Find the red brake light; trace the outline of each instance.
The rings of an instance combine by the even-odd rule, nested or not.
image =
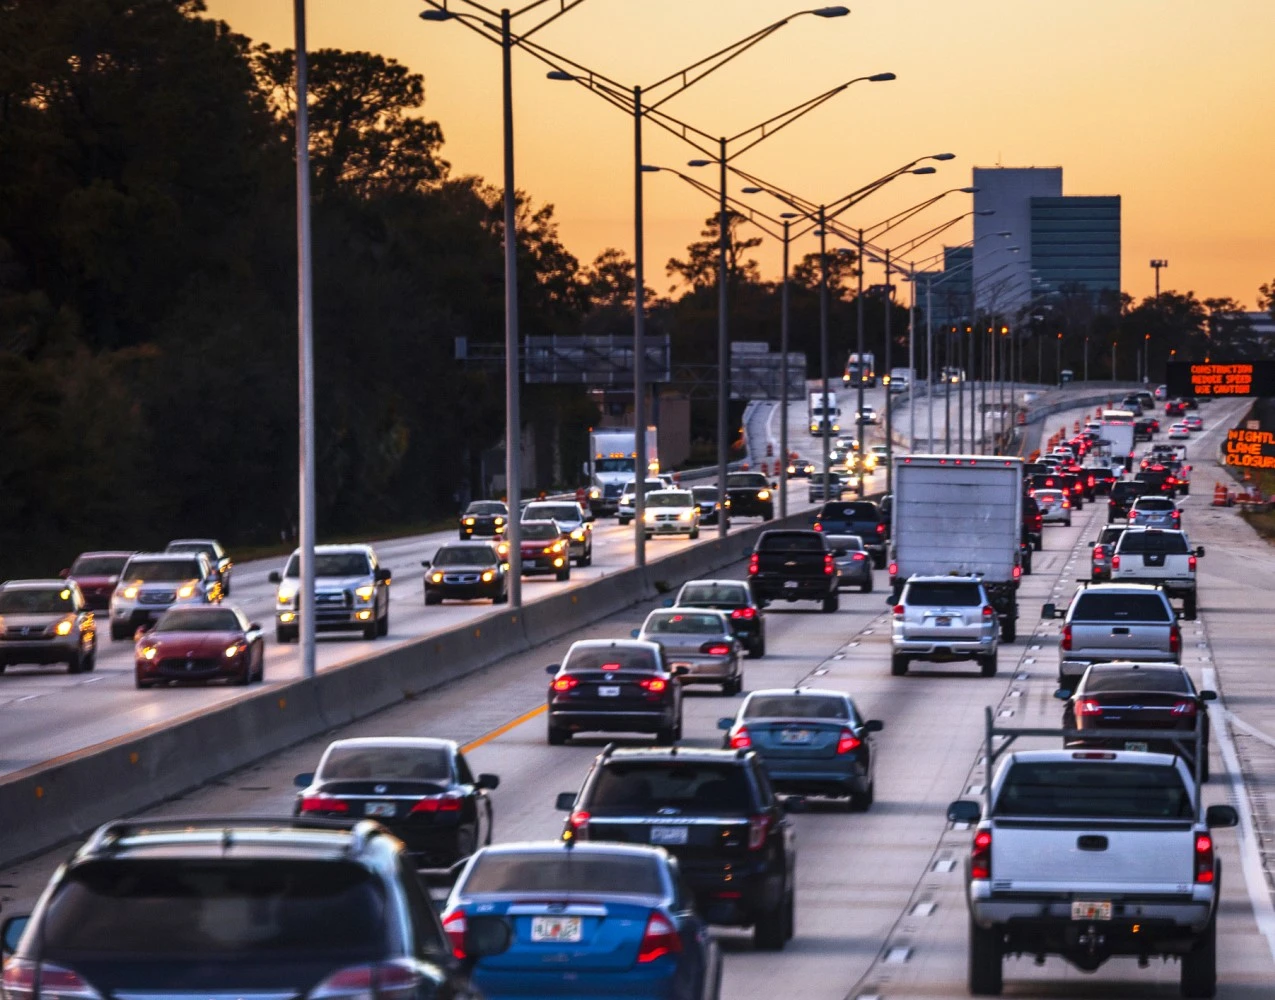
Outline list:
[[[756,610],[751,607],[733,609],[731,613],[731,619],[741,619],[750,620],[756,618]]]
[[[426,797],[417,802],[410,810],[410,814],[448,812],[460,812],[462,807],[462,799],[452,796],[445,797]]]
[[[817,531],[822,532],[823,528],[820,522],[816,521],[813,525],[813,530]]]
[[[467,930],[467,922],[465,913],[463,909],[459,909],[444,917],[442,921],[443,927],[451,942],[454,957],[459,960],[464,960],[466,956],[465,947],[465,938]]]
[[[1065,509],[1070,508],[1071,505],[1069,500],[1065,494],[1062,499],[1061,507]]]
[[[1022,572],[1022,567],[1019,565],[1015,565],[1013,568],[1012,575],[1015,580],[1021,578]]]
[[[905,613],[905,606],[901,604],[898,604],[893,607],[892,613],[895,618],[902,618]]]
[[[984,880],[991,878],[991,858],[992,834],[990,830],[980,830],[975,835],[971,852],[970,873],[970,878]]]
[[[1112,569],[1119,569],[1121,564],[1121,557],[1117,554],[1113,554],[1111,559],[1111,563]]]
[[[834,575],[836,570],[833,555],[830,553],[826,553],[824,557],[824,575]]]
[[[989,605],[984,605],[982,609],[982,617],[985,619],[993,617],[996,613],[994,608]]]
[[[553,680],[551,686],[553,691],[569,691],[578,685],[579,679],[569,675],[564,675]]]
[[[330,812],[349,813],[349,807],[346,802],[326,795],[303,797],[301,804],[301,812]]]
[[[644,678],[639,682],[640,686],[652,693],[660,693],[666,690],[667,682],[660,678]]]
[[[1195,844],[1195,882],[1203,884],[1208,884],[1214,882],[1214,847],[1210,834],[1202,833],[1196,835]]]
[[[5,960],[2,979],[4,995],[12,1000],[28,1000],[33,997],[61,998],[65,1000],[101,1000],[100,994],[76,972],[71,969],[48,962],[37,962],[9,957]]]
[[[1065,624],[1062,630],[1060,648],[1065,651],[1070,651],[1072,648],[1072,626],[1069,624]]]
[[[1094,546],[1093,552],[1092,554],[1095,559],[1103,558],[1105,556],[1104,547],[1100,544]]]
[[[1191,572],[1196,571],[1197,565],[1197,558],[1193,555],[1189,555],[1188,560],[1188,567]]]
[[[638,964],[650,963],[666,955],[682,953],[682,945],[680,937],[674,925],[656,910],[650,914],[639,948],[638,957]]]
[[[759,572],[759,554],[755,552],[751,554],[750,553],[748,571],[749,575],[757,575]]]
[[[771,819],[769,815],[762,814],[749,817],[749,835],[748,850],[759,850],[764,847],[771,824]]]
[[[582,829],[587,826],[591,818],[591,814],[586,810],[575,810],[570,814],[569,823],[573,831],[578,832]]]
[[[730,749],[749,749],[752,745],[751,739],[746,727],[740,726],[730,738]]]
[[[1082,699],[1076,703],[1076,714],[1080,716],[1096,716],[1102,714],[1102,707],[1100,703],[1093,699]]]
[[[731,648],[728,644],[710,642],[701,647],[703,652],[708,655],[719,656],[727,655],[731,652]]]
[[[1171,626],[1169,640],[1170,652],[1178,654],[1181,650],[1181,632],[1179,627],[1176,623]]]
[[[862,745],[862,741],[852,733],[849,729],[842,728],[837,745],[836,751],[838,755],[849,753],[857,749]]]
[[[864,553],[860,552],[854,552],[853,555],[853,561],[863,561],[866,557]]]
[[[1194,716],[1198,710],[1195,701],[1185,700],[1175,703],[1171,710],[1171,714],[1178,716]]]
[[[891,562],[888,568],[888,572],[891,577],[892,578],[896,576],[898,571],[898,566],[897,562]]]
[[[885,534],[886,530],[886,525],[883,523],[878,523],[876,527],[876,532],[879,534]]]

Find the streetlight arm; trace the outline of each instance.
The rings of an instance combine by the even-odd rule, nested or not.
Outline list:
[[[859,77],[829,90],[766,120],[727,139],[727,143],[733,143],[754,133],[759,133],[753,140],[730,153],[727,159],[733,159],[794,122],[805,116],[850,87],[854,83],[868,79],[868,77]]]
[[[782,238],[778,230],[782,229],[782,221],[756,209],[733,196],[727,195],[726,200],[732,211],[773,238],[778,239]],[[720,192],[706,183],[672,168],[660,167],[654,168],[674,175],[716,202],[720,202]]]
[[[519,38],[524,39],[570,11],[586,0],[534,0],[520,8],[509,13],[511,21],[547,3],[559,3],[559,9],[554,13],[522,34]],[[451,10],[448,6],[448,0],[424,0],[430,7],[451,19],[464,20],[473,16]],[[502,17],[501,11],[486,6],[476,0],[457,0],[497,21]]]

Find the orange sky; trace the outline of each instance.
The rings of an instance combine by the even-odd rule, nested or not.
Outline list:
[[[1252,310],[1260,283],[1275,279],[1275,200],[1270,167],[1272,89],[1269,56],[1275,10],[1272,0],[905,0],[858,0],[844,19],[798,18],[716,76],[668,103],[668,111],[712,133],[740,131],[855,76],[892,70],[894,83],[858,84],[785,132],[739,158],[738,166],[813,199],[829,201],[925,153],[956,152],[934,177],[903,177],[844,220],[865,226],[942,190],[968,184],[973,165],[1063,165],[1065,193],[1123,195],[1123,284],[1136,298],[1152,292],[1151,257],[1168,258],[1163,287],[1235,298]],[[632,120],[574,84],[547,81],[539,62],[514,54],[517,183],[539,202],[553,203],[565,243],[585,263],[607,245],[632,251]],[[369,49],[397,59],[426,77],[426,115],[441,122],[452,169],[500,183],[499,49],[458,24],[419,21],[420,0],[309,0],[309,48]],[[535,37],[543,44],[622,82],[648,84],[801,7],[795,0],[587,0]],[[651,175],[647,187],[647,283],[665,291],[664,262],[695,238],[714,205],[670,175]],[[292,46],[292,4],[286,0],[207,0],[208,10],[251,38]],[[645,162],[681,167],[695,154],[672,137],[648,128]],[[953,194],[898,236],[910,236],[965,210],[969,197]],[[778,249],[768,245],[757,252],[768,277],[778,272]]]

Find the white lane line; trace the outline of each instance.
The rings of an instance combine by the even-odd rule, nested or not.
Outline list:
[[[910,959],[912,952],[912,948],[904,946],[891,948],[884,958],[884,964],[901,964],[905,963]]]
[[[1245,732],[1246,734],[1263,742],[1272,747],[1275,747],[1275,738],[1253,727],[1240,719],[1229,710],[1224,713],[1225,717],[1231,724]]]
[[[1237,779],[1234,803],[1240,818],[1239,833],[1241,861],[1251,905],[1258,928],[1266,939],[1273,959],[1275,959],[1275,905],[1272,901],[1258,846],[1253,817],[1246,786],[1236,750],[1227,725],[1221,725],[1216,732],[1218,744],[1229,776]],[[1202,670],[1204,686],[1217,690],[1217,674],[1214,668],[1208,667]],[[1229,712],[1224,712],[1227,721],[1235,721]]]
[[[950,873],[955,868],[956,864],[955,860],[948,859],[936,861],[932,866],[932,872]]]
[[[936,902],[919,902],[912,908],[911,915],[916,916],[928,916],[933,914],[937,906]]]

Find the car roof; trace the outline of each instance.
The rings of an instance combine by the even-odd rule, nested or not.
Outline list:
[[[332,554],[358,552],[369,555],[373,555],[373,550],[370,545],[359,543],[347,543],[343,544],[324,544],[315,546],[315,553]],[[300,548],[293,550],[292,555],[299,555]]]
[[[831,697],[849,701],[850,697],[846,692],[833,689],[829,689],[806,687],[788,688],[771,688],[754,690],[750,692],[746,700],[763,696],[790,696],[794,695],[816,697]]]
[[[70,585],[69,581],[59,578],[49,579],[18,579],[6,581],[0,584],[0,589],[67,589]]]
[[[1066,750],[1033,750],[1011,751],[1007,756],[1007,762],[1040,763],[1059,763],[1077,761],[1096,766],[1124,763],[1134,763],[1156,765],[1174,768],[1179,758],[1174,754],[1121,750],[1070,749]],[[1103,756],[1076,756],[1079,754],[1100,754]]]
[[[680,616],[690,614],[715,616],[722,621],[725,628],[729,628],[729,619],[726,612],[719,609],[701,608],[674,605],[669,608],[657,608],[650,611],[647,617],[647,621],[656,616]]]
[[[1143,662],[1139,661],[1113,661],[1102,663],[1090,664],[1089,671],[1097,673],[1112,673],[1133,670],[1140,670],[1157,671],[1162,670],[1186,673],[1186,668],[1180,664],[1164,661]]]
[[[523,527],[530,525],[551,525],[560,530],[560,526],[555,519],[521,519],[520,523]]]
[[[682,585],[683,588],[696,585],[703,586],[722,586],[726,585],[743,586],[747,586],[747,581],[735,579],[721,578],[701,578],[688,581]]]
[[[1100,583],[1078,588],[1074,596],[1079,597],[1086,593],[1096,593],[1117,594],[1126,593],[1131,594],[1152,593],[1164,595],[1161,587],[1145,584],[1121,583]],[[1125,531],[1142,529],[1127,529]]]
[[[329,743],[325,751],[338,747],[345,748],[395,748],[418,749],[445,749],[455,751],[458,747],[457,742],[449,739],[426,737],[356,737],[336,740]]]
[[[657,643],[645,640],[631,639],[599,639],[595,640],[578,640],[572,643],[568,653],[577,649],[599,649],[616,648],[643,649],[657,653],[661,653],[662,647]]]
[[[169,546],[177,544],[188,544],[217,545],[221,544],[216,539],[208,538],[174,538],[168,544]]]
[[[617,857],[646,857],[667,861],[669,855],[663,848],[649,845],[599,841],[569,842],[558,840],[501,842],[483,847],[479,852],[484,855],[521,854],[529,853],[549,855],[568,854],[593,854]]]
[[[951,583],[953,582],[982,584],[982,579],[976,576],[946,575],[912,575],[906,582],[910,584],[919,582],[924,583]]]
[[[135,559],[157,560],[174,561],[185,560],[198,557],[205,554],[201,552],[135,552],[129,555],[130,560]]]
[[[666,489],[651,491],[645,495],[648,496],[659,495],[680,494],[686,495],[691,494],[690,488],[666,488]]]
[[[602,762],[613,761],[676,762],[691,761],[695,762],[730,763],[743,760],[744,756],[736,750],[729,750],[680,746],[664,747],[618,747],[603,755]]]
[[[440,543],[439,549],[491,549],[495,547],[496,542],[479,539],[468,539]],[[529,522],[522,522],[525,524]]]
[[[82,552],[77,555],[76,559],[91,557],[129,557],[136,554],[136,550],[92,550]]]

